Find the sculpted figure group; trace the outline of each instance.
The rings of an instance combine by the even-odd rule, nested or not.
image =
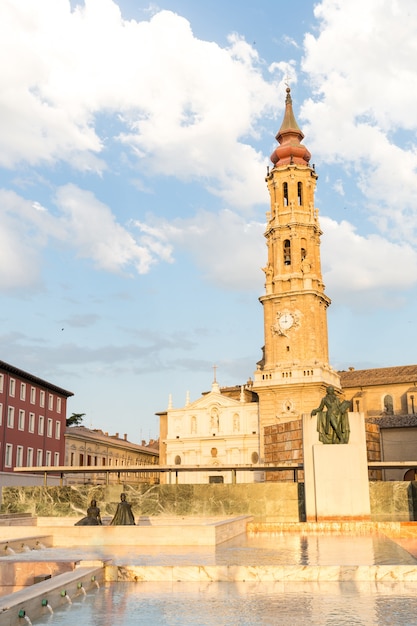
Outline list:
[[[349,425],[348,410],[350,405],[350,401],[341,401],[337,396],[333,386],[329,386],[325,397],[321,401],[320,406],[311,412],[311,416],[317,415],[317,430],[319,434],[319,440],[325,444],[347,444],[349,441],[350,429]]]
[[[122,493],[120,496],[120,502],[118,503],[116,511],[113,518],[110,522],[110,525],[135,525],[135,519],[130,505],[126,499],[126,494]],[[100,510],[97,506],[96,500],[92,500],[90,506],[87,510],[87,516],[78,521],[75,525],[102,525],[102,522],[100,514]]]

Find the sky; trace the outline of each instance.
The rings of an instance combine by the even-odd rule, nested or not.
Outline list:
[[[170,399],[178,409],[210,389],[214,374],[221,386],[244,384],[253,374],[263,346],[263,310],[258,298],[264,294],[265,240],[263,234],[270,201],[264,177],[283,116],[286,84],[290,84],[294,110],[319,177],[315,199],[323,232],[321,250],[323,278],[332,304],[328,311],[330,363],[336,369],[382,367],[417,363],[417,237],[417,3],[413,0],[291,0],[162,0],[157,3],[135,0],[2,0],[0,8],[0,359],[75,393],[68,403],[68,413],[85,413],[84,426],[125,434],[134,442],[159,437],[158,413],[166,410]]]

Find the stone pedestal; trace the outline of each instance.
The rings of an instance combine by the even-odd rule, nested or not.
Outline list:
[[[323,444],[319,441],[317,429],[317,419],[309,415],[303,414],[303,445],[306,509],[307,521],[370,520],[370,506],[366,443],[364,417],[362,413],[349,413],[350,437],[348,444]]]

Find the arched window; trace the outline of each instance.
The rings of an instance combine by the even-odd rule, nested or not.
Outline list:
[[[181,457],[180,455],[176,455],[175,458],[175,462],[174,460],[175,465],[181,465]]]
[[[284,261],[284,265],[291,265],[291,244],[290,240],[285,240],[283,245]]]
[[[302,190],[302,184],[303,183],[299,182],[297,184],[297,196],[298,204],[300,207],[303,203]]]
[[[288,206],[288,184],[289,183],[285,182],[283,184],[283,204],[284,206]]]
[[[384,398],[384,412],[389,415],[393,415],[394,414],[393,405],[393,399],[391,395],[386,395]]]
[[[307,253],[307,243],[305,238],[302,238],[301,241],[301,250],[300,248],[301,254],[301,261],[303,261],[306,259]]]

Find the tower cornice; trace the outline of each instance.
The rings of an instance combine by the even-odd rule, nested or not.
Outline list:
[[[327,308],[331,304],[331,300],[323,291],[316,289],[300,289],[298,290],[289,291],[284,294],[287,298],[295,298],[299,296],[303,296],[308,295],[313,296],[323,301]],[[277,294],[273,293],[268,294],[264,294],[258,298],[261,303],[277,300]],[[279,294],[280,301],[284,300],[283,299],[283,294]]]

